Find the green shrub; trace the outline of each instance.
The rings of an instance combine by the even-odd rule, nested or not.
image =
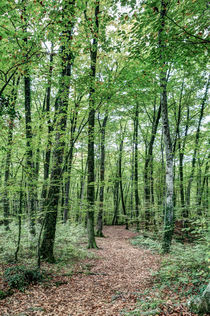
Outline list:
[[[165,298],[170,294],[171,304],[176,308],[177,303],[189,300],[193,295],[200,295],[205,288],[208,281],[208,265],[207,261],[209,252],[208,249],[208,239],[203,232],[202,238],[196,242],[198,244],[186,243],[184,244],[173,241],[170,254],[163,256],[159,271],[153,272],[154,280],[154,284],[152,289],[150,289],[150,293],[145,292],[138,300],[136,311],[132,314],[132,312],[127,312],[122,315],[146,315],[145,313],[151,314],[150,313],[164,305]],[[145,248],[157,253],[161,253],[162,251],[161,239],[156,241],[152,235],[145,237],[141,235],[136,237],[131,241],[133,245]]]
[[[10,288],[15,288],[20,290],[24,290],[25,287],[32,283],[36,283],[42,281],[43,277],[43,275],[39,270],[35,269],[29,269],[23,266],[13,266],[11,267],[6,269],[4,273],[4,279],[7,283]]]
[[[152,252],[156,252],[160,253],[161,251],[161,243],[157,240],[153,238],[148,236],[146,237],[142,235],[141,235],[134,237],[131,242],[133,244],[131,245],[142,247],[142,248],[151,250]]]

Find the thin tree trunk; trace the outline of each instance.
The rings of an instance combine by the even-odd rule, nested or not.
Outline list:
[[[10,111],[9,117],[10,115],[8,134],[7,146],[7,150],[5,162],[4,181],[4,194],[3,198],[4,218],[4,222],[5,230],[9,230],[9,222],[8,218],[10,213],[8,190],[10,176],[11,156],[12,152],[13,132],[14,127],[15,111],[15,105],[17,97],[17,91],[20,79],[19,77],[17,81],[16,84],[14,79],[13,83],[12,98],[11,97],[10,104],[10,108],[9,113]]]
[[[114,185],[113,195],[114,199],[114,214],[112,222],[112,225],[118,225],[119,215],[119,181],[118,177],[119,173],[118,168],[119,163],[118,161],[117,165],[116,180],[115,178]]]
[[[150,182],[149,171],[151,171],[152,160],[153,152],[153,147],[156,135],[159,122],[161,114],[161,104],[158,109],[157,116],[154,110],[153,124],[152,127],[152,132],[148,147],[148,151],[147,149],[146,154],[144,169],[144,188],[145,208],[145,228],[148,229],[149,227],[150,218],[151,216],[149,207],[150,205],[150,196],[151,191]]]
[[[188,209],[188,213],[189,211],[190,206],[191,188],[194,176],[195,167],[197,155],[197,153],[199,145],[200,132],[201,124],[203,117],[205,105],[207,100],[209,84],[209,77],[208,80],[206,84],[206,87],[204,95],[201,106],[198,124],[195,139],[195,144],[193,156],[192,161],[191,171],[188,183],[186,195],[186,202]]]
[[[135,206],[136,224],[136,230],[139,231],[139,201],[138,182],[138,135],[139,117],[139,112],[138,103],[136,103],[135,109],[134,128],[134,183],[135,201]]]
[[[36,235],[35,224],[35,193],[34,189],[35,172],[35,168],[33,160],[32,137],[33,137],[32,132],[31,108],[31,80],[29,72],[29,70],[28,69],[24,78],[25,98],[25,115],[26,137],[26,181],[28,189],[27,205],[29,218],[29,231],[32,236]]]
[[[108,118],[108,113],[106,112],[100,131],[101,133],[101,148],[100,155],[101,153],[100,162],[100,181],[99,200],[99,209],[97,223],[97,236],[101,237],[105,236],[103,234],[103,213],[104,193],[104,189],[105,183],[104,185],[105,173],[105,131]]]
[[[205,183],[207,182],[208,174],[209,166],[210,156],[210,152],[207,158],[206,165],[205,163],[205,168],[204,172],[203,179],[200,191],[200,194],[198,196],[198,206],[201,206],[203,193],[204,193]]]
[[[44,211],[43,209],[43,205],[45,200],[47,196],[47,181],[49,177],[50,163],[51,151],[52,143],[51,136],[53,129],[53,127],[50,118],[50,114],[51,94],[52,77],[53,67],[54,46],[53,42],[51,46],[50,61],[49,74],[48,79],[48,83],[46,91],[46,106],[44,110],[46,114],[48,131],[47,138],[47,143],[45,155],[44,166],[44,180],[42,188],[41,196],[42,212]]]
[[[168,253],[170,250],[173,232],[174,219],[173,196],[173,161],[172,142],[171,144],[170,130],[168,116],[167,88],[167,75],[165,57],[166,52],[165,49],[165,42],[163,38],[165,34],[165,21],[167,10],[167,3],[163,0],[161,2],[160,20],[161,26],[159,32],[159,38],[160,60],[161,64],[160,77],[160,88],[161,90],[160,95],[160,99],[162,119],[164,140],[165,145],[166,165],[166,195],[164,211],[164,226],[163,245],[162,245],[164,253]]]
[[[96,72],[97,54],[98,44],[99,22],[99,1],[96,1],[95,5],[95,9],[94,24],[92,32],[93,38],[93,43],[91,46],[91,52],[90,56],[91,58],[91,82],[90,86],[89,105],[88,128],[88,170],[87,193],[87,201],[88,205],[87,218],[88,242],[88,248],[97,248],[94,231],[94,213],[95,191],[95,187],[94,183],[95,179],[94,162],[94,141],[95,119],[95,84]]]
[[[118,173],[119,180],[119,184],[121,197],[121,201],[123,214],[125,218],[125,221],[126,229],[128,229],[128,221],[126,209],[125,204],[123,191],[122,178],[122,161],[123,145],[124,141],[125,140],[121,139],[119,151],[119,168],[118,166],[119,174]]]

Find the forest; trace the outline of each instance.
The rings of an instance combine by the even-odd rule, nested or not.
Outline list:
[[[210,288],[208,284],[209,202],[209,124],[210,120],[208,99],[209,81],[209,1],[203,0],[0,0],[0,7],[0,253],[0,310],[6,315],[204,315],[210,313]],[[32,291],[31,295],[46,301],[45,292],[50,288],[48,307],[29,302],[25,291]],[[70,299],[73,305],[69,306],[67,291],[75,290]],[[96,293],[101,291],[103,295],[97,299]],[[83,284],[90,284],[89,292]],[[64,293],[67,300],[61,304]],[[104,267],[99,258],[104,258]],[[86,303],[79,305],[79,300]]]

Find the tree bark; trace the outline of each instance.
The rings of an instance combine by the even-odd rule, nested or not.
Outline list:
[[[191,188],[194,176],[195,167],[197,155],[197,153],[199,145],[200,132],[201,124],[203,117],[205,105],[207,100],[209,84],[209,77],[208,80],[206,84],[206,87],[200,110],[200,112],[197,129],[195,139],[195,144],[193,156],[191,166],[191,171],[188,183],[186,195],[186,205],[187,203],[188,213],[189,211],[190,206]]]
[[[161,0],[160,21],[159,39],[160,61],[161,65],[160,76],[160,90],[161,88],[160,97],[160,101],[162,118],[164,141],[165,146],[166,164],[166,196],[164,208],[164,228],[163,243],[162,247],[164,252],[168,253],[170,250],[173,232],[174,218],[173,195],[174,191],[173,184],[173,156],[171,139],[170,134],[170,129],[168,115],[167,89],[167,68],[165,55],[166,55],[164,38],[165,32],[165,21],[167,10],[167,5],[165,0]]]
[[[121,201],[123,214],[125,218],[125,221],[126,229],[128,229],[128,221],[126,209],[125,204],[123,191],[122,178],[122,161],[123,145],[123,141],[124,143],[123,138],[120,143],[119,154],[119,184],[121,197]]]
[[[12,97],[10,98],[9,105],[10,106],[9,111],[9,118],[8,133],[7,148],[6,157],[5,161],[6,161],[5,165],[4,178],[4,194],[3,199],[4,217],[4,221],[5,231],[9,230],[9,222],[8,218],[10,213],[8,190],[10,176],[10,172],[11,158],[12,152],[13,132],[14,127],[15,111],[15,105],[17,97],[18,87],[20,79],[21,78],[18,78],[16,84],[14,79],[13,81],[13,85],[12,94],[11,92]]]
[[[45,201],[45,206],[46,212],[43,236],[40,252],[42,258],[50,262],[54,262],[55,260],[53,251],[54,245],[56,226],[57,215],[58,211],[59,195],[62,176],[63,168],[62,168],[64,148],[65,146],[64,136],[66,128],[68,104],[70,83],[71,71],[73,63],[73,56],[71,50],[71,43],[73,27],[74,24],[73,19],[75,3],[75,0],[71,1],[64,1],[63,20],[69,17],[68,22],[65,26],[65,30],[62,36],[62,44],[60,53],[60,57],[62,61],[61,68],[61,76],[58,95],[56,104],[57,112],[56,132],[54,148],[52,155],[52,166],[48,196]]]
[[[100,129],[101,137],[101,141],[100,148],[101,146],[100,156],[101,154],[100,161],[100,180],[99,199],[99,210],[97,222],[97,233],[96,233],[98,237],[104,237],[103,232],[103,213],[104,193],[104,189],[105,183],[104,185],[105,173],[105,131],[108,118],[108,112],[106,111],[101,128]]]
[[[34,189],[35,171],[35,166],[33,160],[32,137],[33,139],[32,131],[31,108],[31,78],[29,72],[28,68],[24,77],[25,99],[25,116],[26,138],[26,181],[28,189],[27,204],[28,213],[29,217],[29,231],[32,236],[36,235],[35,224],[35,193]]]
[[[94,162],[94,141],[95,119],[95,81],[96,73],[97,53],[98,45],[99,23],[99,1],[96,1],[95,5],[95,9],[94,24],[92,32],[93,38],[93,42],[91,46],[90,56],[91,58],[91,72],[90,74],[91,78],[89,100],[89,105],[88,128],[88,169],[87,192],[87,201],[88,205],[87,218],[88,242],[88,248],[97,248],[94,231],[94,213],[95,191],[95,187],[94,183],[95,179]]]
[[[134,127],[134,179],[135,205],[136,226],[136,230],[139,231],[139,201],[138,182],[138,135],[139,117],[139,107],[137,102],[135,108]]]
[[[150,206],[151,186],[150,187],[151,182],[149,180],[151,179],[152,165],[153,147],[156,135],[159,122],[161,114],[161,104],[158,109],[157,115],[154,110],[154,114],[152,128],[152,132],[148,147],[148,149],[146,153],[144,169],[144,187],[145,207],[145,228],[147,229],[149,228],[150,218],[151,216],[149,206]],[[149,174],[149,170],[150,172],[150,177]]]

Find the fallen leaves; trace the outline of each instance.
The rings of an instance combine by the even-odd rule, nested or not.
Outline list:
[[[161,259],[159,255],[153,254],[149,251],[144,249],[136,248],[130,244],[129,239],[137,235],[130,231],[125,230],[123,226],[112,226],[104,228],[104,233],[107,238],[97,238],[98,250],[91,250],[100,259],[88,259],[84,260],[75,266],[75,272],[71,275],[55,275],[49,284],[39,284],[29,287],[25,293],[16,291],[14,295],[5,299],[0,302],[1,316],[23,315],[32,316],[36,315],[75,316],[113,316],[122,315],[121,310],[131,311],[136,309],[136,303],[140,294],[151,287],[153,282],[151,274],[151,270],[157,270]],[[175,309],[169,301],[162,307],[160,315],[193,315],[186,311],[184,305]]]

